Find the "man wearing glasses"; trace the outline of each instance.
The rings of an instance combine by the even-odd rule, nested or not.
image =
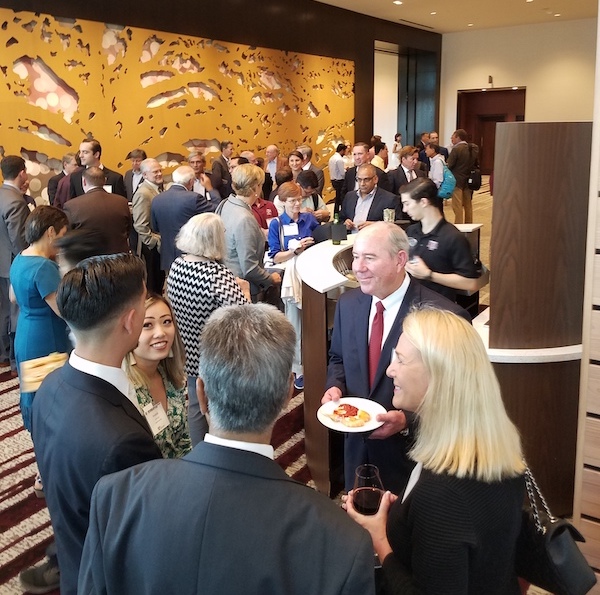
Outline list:
[[[401,219],[401,205],[397,196],[383,189],[378,186],[378,176],[375,166],[368,164],[363,164],[358,167],[356,171],[357,190],[353,190],[347,193],[343,201],[340,213],[340,219],[351,233],[355,233],[372,222],[384,220],[384,210],[389,209],[394,210],[394,219]]]

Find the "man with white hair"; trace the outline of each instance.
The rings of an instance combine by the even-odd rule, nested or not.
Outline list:
[[[152,292],[161,293],[164,282],[164,273],[160,267],[160,256],[161,236],[153,230],[150,223],[151,217],[151,205],[153,200],[163,189],[163,178],[162,167],[156,159],[149,158],[142,161],[140,165],[140,170],[142,174],[142,181],[138,186],[132,198],[132,204],[133,226],[138,240],[132,247],[137,255],[143,258],[146,264],[147,276],[147,286]]]
[[[189,219],[195,215],[207,212],[213,212],[218,205],[218,201],[210,201],[193,190],[196,174],[190,166],[181,166],[172,173],[173,183],[170,188],[153,199],[151,207],[151,228],[161,236],[161,270],[168,272],[172,263],[180,254],[175,245],[175,239],[180,229]]]

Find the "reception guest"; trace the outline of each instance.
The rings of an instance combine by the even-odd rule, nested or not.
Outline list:
[[[385,424],[366,437],[360,434],[347,434],[344,447],[345,482],[347,491],[353,487],[354,472],[357,466],[368,462],[378,466],[384,486],[395,493],[402,493],[414,464],[405,454],[413,439],[405,414],[392,406],[393,382],[384,374],[401,332],[404,319],[413,306],[426,303],[452,311],[470,320],[468,313],[457,305],[413,280],[405,272],[409,246],[407,237],[403,230],[392,223],[378,222],[359,231],[354,243],[352,268],[361,287],[342,293],[337,304],[330,350],[326,390],[322,401],[336,400],[345,395],[359,395],[373,400],[384,406],[388,413],[376,416]],[[380,353],[368,347],[376,329],[376,345],[380,347]]]
[[[149,294],[145,303],[146,309],[144,322],[137,346],[128,355],[125,360],[125,370],[129,379],[134,386],[139,406],[145,411],[148,406],[156,406],[162,418],[168,425],[162,430],[151,426],[155,441],[159,447],[164,458],[179,458],[188,453],[192,447],[187,420],[186,391],[186,378],[184,374],[184,350],[172,309],[168,301],[160,295]]]
[[[424,309],[407,315],[387,373],[394,383],[394,408],[416,412],[420,427],[409,455],[417,464],[401,500],[386,491],[376,516],[359,515],[354,506],[355,493],[351,490],[345,502],[348,514],[371,533],[374,548],[383,566],[387,594],[422,593],[520,595],[514,563],[525,489],[523,456],[518,432],[505,411],[498,382],[480,337],[468,323],[452,313],[433,309]]]
[[[247,303],[250,298],[248,283],[234,277],[233,273],[221,263],[225,252],[225,241],[223,221],[217,214],[207,213],[192,217],[182,228],[176,240],[177,247],[183,253],[172,264],[167,281],[167,295],[172,305],[185,348],[185,371],[187,378],[189,399],[188,410],[188,422],[193,446],[201,441],[208,428],[204,415],[200,410],[196,392],[199,358],[199,339],[207,319],[215,310],[223,306]],[[240,283],[244,284],[247,291],[247,297],[243,292]]]

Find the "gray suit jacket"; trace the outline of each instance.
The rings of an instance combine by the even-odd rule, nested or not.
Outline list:
[[[138,235],[138,243],[136,253],[140,257],[142,243],[151,249],[157,247],[160,251],[161,236],[152,230],[151,225],[151,207],[153,198],[159,194],[158,189],[145,179],[138,187],[132,198],[132,204],[133,226]]]
[[[100,480],[93,493],[89,529],[84,549],[79,580],[79,594],[124,593],[130,595],[177,594],[232,595],[370,595],[374,593],[372,544],[368,534],[324,496],[288,477],[275,462],[259,454],[202,442],[184,459],[149,462]]]
[[[0,188],[0,277],[9,278],[10,267],[13,259],[17,254],[27,247],[24,236],[24,230],[25,222],[30,212],[23,196],[17,189],[10,185],[5,183]]]
[[[216,212],[222,216],[225,226],[225,235],[227,252],[224,264],[237,276],[249,281],[251,285],[251,292],[254,296],[259,293],[261,289],[271,286],[272,282],[270,275],[263,267],[263,260],[265,248],[265,237],[255,218],[252,213],[251,208],[240,198],[236,196],[230,196],[219,205]]]

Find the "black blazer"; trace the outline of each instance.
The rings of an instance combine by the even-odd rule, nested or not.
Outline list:
[[[54,200],[59,183],[61,179],[65,177],[64,171],[62,171],[56,175],[51,177],[48,181],[47,192],[48,190],[48,197],[50,205],[54,205]]]
[[[397,220],[402,218],[401,214],[402,210],[397,196],[389,192],[378,187],[376,191],[370,208],[367,217],[367,221],[383,221],[383,213],[384,209],[393,209],[397,212],[395,217]],[[353,190],[345,194],[340,212],[340,222],[344,222],[347,219],[354,220],[356,206],[358,199],[357,191]]]
[[[388,411],[392,410],[393,382],[385,373],[401,333],[403,320],[413,305],[427,303],[458,314],[470,322],[470,315],[456,304],[411,279],[406,295],[383,347],[373,387],[369,389],[368,356],[368,324],[372,297],[363,293],[359,288],[342,293],[337,305],[330,349],[326,388],[339,387],[343,394],[369,398],[383,405]],[[378,465],[384,487],[396,494],[402,494],[414,464],[406,455],[411,440],[410,436],[396,434],[384,440],[370,440],[364,434],[347,434],[344,445],[345,481],[347,490],[352,489],[355,468],[360,464],[368,462]]]
[[[106,167],[102,167],[106,178],[106,185],[110,185],[112,188],[112,193],[128,198],[123,177],[120,173],[113,171]],[[82,182],[82,176],[85,168],[81,168],[70,175],[69,199],[83,195],[84,193]]]
[[[88,526],[90,501],[93,488],[100,477],[149,460],[161,458],[161,454],[153,439],[147,423],[132,403],[112,385],[104,380],[76,370],[67,363],[62,368],[50,374],[43,382],[34,399],[32,433],[37,463],[44,482],[44,492],[54,532],[60,569],[60,595],[75,595],[81,554]]]
[[[406,175],[402,166],[397,166],[399,167],[389,173],[388,178],[390,182],[391,186],[390,190],[393,194],[398,195],[400,194],[400,188],[408,183]],[[426,172],[420,169],[414,169],[417,178],[422,177],[427,177]]]
[[[256,453],[201,442],[183,459],[151,462],[102,479],[94,491],[89,529],[84,549],[79,580],[79,593],[126,593],[130,595],[177,593],[285,595],[370,595],[374,593],[372,544],[368,534],[323,495],[293,480],[271,459]]]

